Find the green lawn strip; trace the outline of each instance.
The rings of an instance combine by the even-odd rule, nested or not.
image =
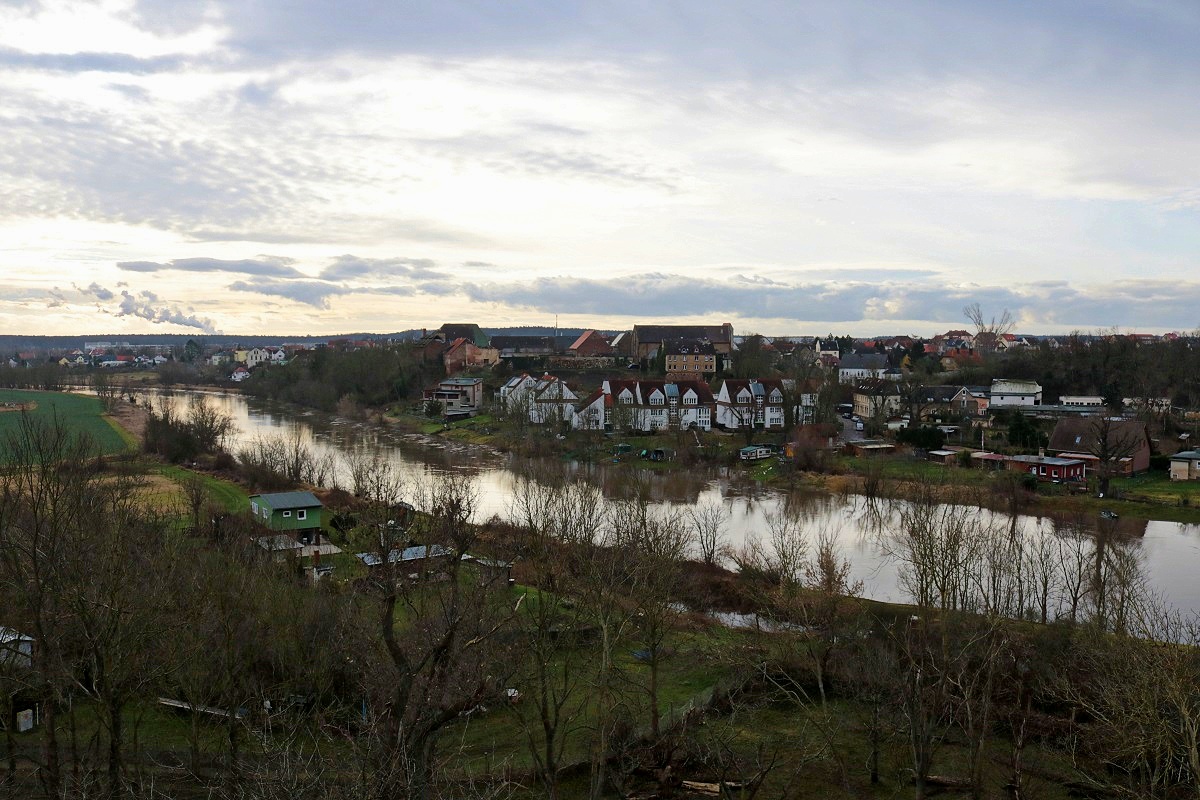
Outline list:
[[[218,503],[229,513],[235,513],[243,511],[248,508],[249,496],[247,492],[237,485],[225,480],[217,478],[202,472],[196,472],[174,465],[157,465],[153,470],[181,485],[192,476],[199,476],[204,483],[212,500]]]
[[[104,416],[103,404],[98,398],[68,393],[3,389],[0,393],[0,404],[20,404],[35,403],[35,407],[26,412],[35,420],[48,422],[57,416],[70,429],[89,436],[100,452],[106,454],[123,452],[129,449],[129,443],[111,420]],[[5,411],[0,414],[0,443],[20,429],[22,413],[14,411]],[[8,461],[8,455],[0,445],[0,461]]]

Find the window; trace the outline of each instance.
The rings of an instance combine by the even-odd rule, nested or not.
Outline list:
[[[262,508],[262,515],[264,519],[269,518],[270,516],[270,509],[264,505]]]
[[[297,513],[297,520],[306,520],[306,510],[298,510]]]
[[[281,513],[283,517],[287,518],[291,516],[291,511],[289,510],[285,510]]]
[[[252,510],[252,514],[256,516],[259,512],[259,504],[255,501],[251,501]]]

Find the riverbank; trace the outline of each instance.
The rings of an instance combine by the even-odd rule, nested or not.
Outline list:
[[[634,436],[574,432],[560,438],[545,428],[525,426],[521,428],[488,415],[448,423],[390,409],[378,418],[406,432],[529,457],[555,457],[589,463],[627,464],[658,472],[689,471],[701,466],[735,469],[760,486],[782,490],[809,489],[840,495],[855,494],[913,501],[932,492],[940,501],[1060,519],[1064,521],[1093,520],[1103,511],[1125,518],[1200,525],[1200,486],[1165,486],[1154,474],[1114,481],[1114,496],[1105,498],[1067,493],[1062,486],[1042,485],[1032,492],[1014,484],[1016,473],[995,472],[923,461],[908,455],[854,457],[829,453],[823,471],[798,469],[794,463],[777,458],[754,462],[740,462],[736,452],[746,442],[745,436],[720,432],[679,432]],[[671,459],[658,461],[639,458],[640,452],[667,449],[673,451]],[[782,436],[756,433],[754,441],[781,445]],[[628,451],[614,455],[619,445],[628,445]],[[1194,487],[1196,502],[1190,499]]]

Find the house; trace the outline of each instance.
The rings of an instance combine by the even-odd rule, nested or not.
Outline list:
[[[483,398],[483,382],[481,378],[448,378],[423,391],[423,400],[427,403],[437,402],[441,404],[442,414],[447,417],[475,416],[481,410]]]
[[[493,365],[499,362],[499,354],[495,348],[486,346],[480,347],[467,338],[461,337],[449,344],[442,353],[443,364],[447,375],[453,375],[468,368]]]
[[[611,357],[615,352],[608,339],[594,330],[586,330],[568,347],[568,354],[579,357]]]
[[[533,390],[529,411],[529,420],[536,424],[542,424],[563,422],[570,423],[576,413],[579,396],[563,381],[552,376],[547,376]]]
[[[527,413],[532,401],[533,392],[544,381],[557,379],[547,373],[541,378],[536,378],[527,373],[521,373],[510,378],[501,386],[497,393],[497,400],[505,411]]]
[[[258,347],[254,347],[245,351],[245,358],[243,363],[251,369],[261,364],[271,362],[271,355],[266,348]]]
[[[504,360],[516,358],[534,358],[554,355],[560,350],[556,337],[545,336],[505,335],[493,337],[490,345],[497,350],[499,360]]]
[[[969,348],[951,347],[944,350],[940,359],[940,367],[947,372],[955,372],[965,367],[982,365],[983,359],[979,353]]]
[[[990,392],[990,408],[1030,407],[1041,405],[1042,399],[1042,387],[1036,381],[1016,379],[998,379],[993,380]]]
[[[602,388],[596,390],[578,403],[575,415],[571,421],[572,427],[577,430],[607,430],[612,428],[611,408],[613,400],[611,395]]]
[[[1076,482],[1084,480],[1085,474],[1085,463],[1082,459],[1033,455],[1018,455],[1007,458],[1008,468],[1013,471],[1026,472],[1037,477],[1038,481],[1055,483],[1068,482]]]
[[[230,380],[236,382],[240,382],[248,378],[251,374],[249,369],[242,365],[238,365],[230,375]]]
[[[546,372],[538,379],[525,372],[509,379],[497,392],[498,401],[505,411],[527,417],[532,423],[543,423],[553,421],[570,421],[574,416],[579,397],[573,390],[557,377]]]
[[[838,367],[839,382],[843,384],[854,384],[861,380],[871,378],[882,378],[889,367],[887,355],[877,353],[865,354],[851,353],[841,358]]]
[[[448,343],[460,338],[464,338],[481,348],[490,346],[489,336],[475,323],[445,323],[434,334],[435,338],[439,338],[443,343]]]
[[[1053,454],[1082,460],[1094,469],[1099,463],[1099,456],[1105,453],[1118,458],[1120,466],[1118,471],[1124,475],[1138,474],[1149,469],[1151,450],[1151,444],[1146,423],[1134,420],[1074,417],[1059,419],[1050,437],[1047,450]],[[1102,443],[1098,438],[1106,434],[1107,443]]]
[[[989,387],[973,386],[967,386],[966,409],[969,416],[976,417],[986,417],[990,406],[991,395]]]
[[[319,545],[323,522],[323,504],[311,492],[303,491],[251,495],[249,499],[252,514],[259,523],[270,530],[290,534],[303,545]]]
[[[881,378],[868,378],[860,381],[853,394],[854,413],[862,419],[868,419],[878,417],[887,417],[895,415],[901,410],[901,392],[895,383]]]
[[[666,382],[661,380],[622,380],[606,380],[603,385],[604,392],[612,395],[612,404],[608,411],[613,429],[651,431],[668,429],[670,422],[667,405],[667,396]]]
[[[969,393],[967,387],[958,385],[921,386],[912,391],[911,406],[917,418],[922,421],[932,420],[959,419],[970,414],[968,407]]]
[[[693,428],[706,431],[711,430],[716,409],[715,398],[707,383],[697,380],[680,380],[668,385],[668,416],[673,418],[677,427],[684,430]]]
[[[663,343],[665,369],[668,379],[698,379],[707,380],[716,375],[717,369],[717,357],[715,348],[712,343],[706,340],[684,339],[672,339]]]
[[[638,430],[645,431],[669,429],[682,430],[692,428],[710,431],[715,415],[715,401],[711,391],[703,381],[675,381],[631,379],[610,379],[603,382],[601,392],[607,399],[602,399],[593,394],[581,404],[580,411],[587,419],[577,427],[593,429],[598,425],[615,430]]]
[[[839,346],[835,339],[831,338],[819,339],[814,343],[814,355],[817,360],[827,364],[836,364],[840,361],[841,355]]]
[[[734,337],[732,325],[728,322],[720,325],[635,325],[632,332],[631,355],[638,360],[652,358],[666,341],[682,339],[699,340],[706,340],[712,344],[715,354],[719,357],[727,357],[734,351]]]
[[[1180,451],[1170,458],[1170,480],[1200,480],[1200,451],[1196,450]]]
[[[785,410],[788,391],[779,379],[730,379],[723,381],[715,396],[716,406],[716,423],[727,430],[752,428],[771,429],[783,429],[787,420]],[[794,411],[793,421],[802,419],[798,406]]]

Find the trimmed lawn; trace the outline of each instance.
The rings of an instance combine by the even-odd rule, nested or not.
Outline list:
[[[129,444],[116,427],[105,415],[101,401],[97,398],[67,393],[17,390],[0,390],[0,462],[7,463],[12,459],[7,444],[8,438],[20,430],[21,412],[3,409],[4,404],[12,404],[17,407],[26,406],[26,411],[33,419],[48,422],[57,416],[72,430],[90,437],[101,453],[108,454],[118,453],[129,449]]]

